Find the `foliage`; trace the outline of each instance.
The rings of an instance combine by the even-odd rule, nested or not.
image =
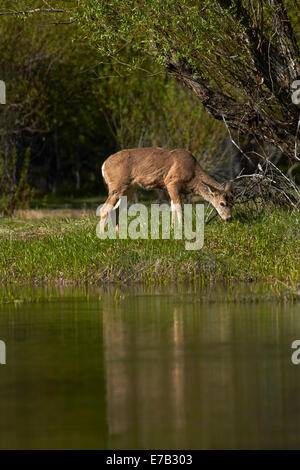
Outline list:
[[[87,180],[94,174],[94,161],[89,155],[92,146],[94,158],[102,144],[101,139],[106,142],[105,133],[97,132],[97,121],[101,121],[101,115],[93,96],[91,81],[91,75],[85,75],[84,71],[92,59],[90,49],[88,59],[86,47],[73,45],[71,39],[72,31],[64,26],[57,28],[50,24],[41,22],[41,18],[25,21],[18,17],[5,17],[0,19],[0,28],[2,39],[0,47],[1,53],[1,78],[7,82],[7,104],[2,107],[0,114],[0,128],[1,132],[0,143],[4,154],[10,154],[15,148],[18,163],[25,159],[25,149],[31,148],[31,158],[29,164],[29,182],[38,189],[56,191],[57,186],[75,181],[82,168],[88,173]],[[17,175],[22,174],[16,170]]]
[[[23,208],[27,206],[28,202],[33,197],[33,191],[28,182],[28,169],[30,157],[30,148],[26,149],[24,160],[19,171],[16,175],[18,166],[17,161],[17,153],[14,147],[9,154],[4,155],[0,147],[0,173],[1,177],[0,182],[1,193],[0,204],[0,215],[11,216],[16,208]]]
[[[209,168],[212,163],[212,159],[225,135],[225,131],[222,125],[207,116],[204,110],[195,97],[179,86],[175,81],[171,80],[163,73],[159,73],[149,76],[141,71],[137,71],[132,75],[121,77],[116,74],[119,70],[109,67],[108,72],[102,70],[102,73],[112,72],[114,76],[99,82],[97,94],[101,108],[105,114],[108,126],[117,144],[118,149],[126,148],[154,146],[172,148],[180,147],[187,148]]]
[[[12,160],[9,165],[18,180],[24,160],[26,148],[30,148],[31,156],[28,167],[28,181],[36,190],[37,195],[50,191],[62,194],[94,194],[101,190],[101,164],[108,155],[121,148],[149,145],[177,147],[188,147],[209,166],[225,132],[220,124],[207,117],[196,98],[182,89],[180,85],[158,70],[150,75],[141,69],[132,75],[127,73],[118,65],[99,63],[96,51],[91,45],[78,39],[79,32],[76,24],[53,26],[53,16],[26,16],[26,20],[18,16],[0,16],[0,30],[2,37],[0,48],[1,77],[7,83],[7,105],[0,108],[0,145],[5,155],[16,151],[15,168]],[[38,1],[28,4],[28,8],[40,5]],[[4,196],[0,196],[4,207],[6,203]],[[6,160],[2,164],[2,172],[9,170],[4,168]],[[23,1],[18,7],[26,9]],[[0,193],[4,194],[4,189],[0,187]]]
[[[78,17],[86,39],[96,45],[101,55],[123,65],[128,47],[132,54],[130,65],[133,69],[142,68],[146,57],[150,57],[192,90],[214,118],[226,122],[229,127],[254,136],[258,139],[274,144],[293,158],[299,111],[291,101],[291,85],[299,76],[299,38],[295,32],[300,17],[294,1],[270,0],[263,2],[259,0],[219,0],[215,2],[195,0],[168,0],[164,2],[157,0],[90,0],[79,3]]]

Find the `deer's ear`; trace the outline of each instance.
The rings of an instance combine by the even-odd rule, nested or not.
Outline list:
[[[233,188],[233,184],[232,181],[230,181],[226,183],[225,188],[225,192],[227,193],[231,193]]]

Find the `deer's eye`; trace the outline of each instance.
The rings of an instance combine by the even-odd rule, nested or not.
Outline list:
[[[223,202],[220,202],[220,204],[223,208],[224,207],[227,205]]]

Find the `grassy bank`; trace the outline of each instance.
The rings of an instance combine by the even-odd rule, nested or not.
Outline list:
[[[64,217],[28,218],[0,219],[0,282],[5,285],[9,283],[24,284],[77,284],[88,283],[92,285],[98,285],[105,282],[119,281],[123,283],[134,281],[163,284],[176,280],[202,282],[224,280],[253,281],[262,280],[270,283],[275,289],[285,285],[296,293],[299,288],[300,276],[300,214],[292,214],[277,210],[264,213],[255,220],[247,221],[236,218],[227,224],[216,218],[205,229],[204,247],[198,251],[186,251],[183,240],[99,240],[96,235],[97,218],[90,214],[82,214],[78,217]]]

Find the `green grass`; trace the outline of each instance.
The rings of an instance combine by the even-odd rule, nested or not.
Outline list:
[[[264,281],[276,289],[285,286],[295,293],[299,292],[300,254],[300,213],[289,213],[279,210],[269,210],[254,220],[245,221],[236,217],[231,223],[224,223],[218,217],[205,228],[205,237],[203,249],[196,251],[186,251],[184,240],[99,240],[96,235],[97,218],[93,216],[77,218],[53,218],[34,220],[0,218],[0,283],[4,285],[9,283],[42,285],[51,284],[77,285],[87,283],[91,285],[117,281],[124,283],[139,281],[148,285],[153,283],[164,285],[174,281],[191,281],[204,284],[215,281]]]

